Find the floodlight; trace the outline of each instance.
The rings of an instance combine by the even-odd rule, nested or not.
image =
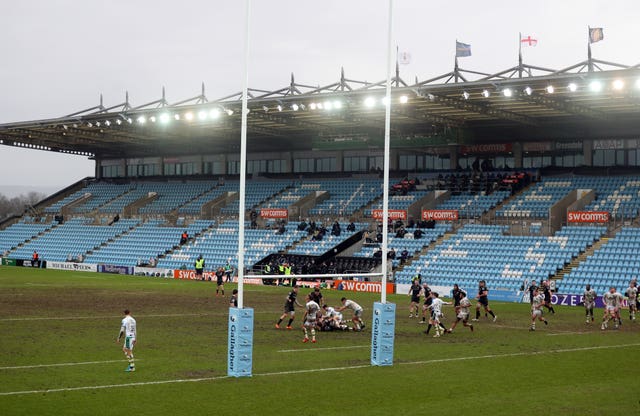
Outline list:
[[[122,124],[122,120],[118,118],[117,120],[116,118],[116,123],[117,125],[121,125]]]
[[[128,119],[127,117],[127,122],[130,124],[134,123],[133,122],[133,120],[130,116]]]
[[[590,90],[593,92],[598,92],[602,90],[602,84],[600,81],[596,80],[593,80],[589,85]]]
[[[323,105],[324,109],[327,110],[331,110],[333,109],[333,105],[332,102],[329,101],[325,101]]]
[[[399,102],[402,104],[406,104],[408,101],[408,96],[404,95],[402,95],[401,97],[400,95]]]
[[[325,108],[324,107],[323,103],[320,103],[320,102],[316,104],[316,108],[321,110],[321,109]]]
[[[291,109],[294,111],[298,111],[299,109],[299,108],[298,104],[294,103],[291,105]]]
[[[111,124],[112,123],[108,120],[107,121],[106,119],[105,124],[108,128]]]
[[[180,120],[181,118],[180,114],[176,113],[175,115],[174,113],[174,119],[176,120]]]
[[[218,109],[212,109],[209,114],[212,119],[217,119],[220,115],[220,110]]]
[[[234,111],[230,109],[226,109],[225,112],[226,112],[228,116],[230,116],[234,114]],[[247,111],[248,113],[248,108]]]
[[[313,102],[309,104],[309,108],[312,110],[316,110],[317,107],[315,102]]]
[[[146,122],[146,117],[142,115],[137,118],[137,122],[140,124],[145,124]]]
[[[503,91],[503,95],[506,97],[511,97],[513,95],[513,91],[509,88],[505,88]]]
[[[269,111],[269,108],[267,106],[263,106],[262,108],[265,113]]]
[[[185,118],[188,122],[189,121],[193,120],[193,114],[192,112],[189,112],[185,113]]]
[[[198,112],[198,119],[201,120],[205,120],[207,118],[207,114],[206,112],[201,110],[201,111]]]
[[[468,100],[470,97],[470,93],[466,91],[463,91],[462,96],[465,100]]]
[[[159,121],[163,124],[167,124],[170,120],[170,117],[168,113],[162,113],[159,117]]]
[[[490,96],[490,92],[486,89],[482,91],[482,96],[485,98],[489,98]]]
[[[375,104],[375,99],[372,97],[367,97],[364,101],[365,106],[369,108],[372,108]]]
[[[97,127],[100,127],[101,123],[99,121],[95,123]]]
[[[620,79],[615,79],[617,80],[614,80],[612,85],[615,91],[616,90],[622,90],[624,87],[624,81]]]
[[[283,109],[282,105],[278,105],[277,108],[277,109],[280,113]]]
[[[156,122],[156,118],[155,116],[151,116],[149,119],[150,121],[154,123]]]
[[[577,88],[577,84],[573,83],[570,83],[568,86],[569,91],[574,92],[576,92],[578,87]]]
[[[342,107],[342,102],[338,100],[335,100],[333,103],[333,107],[336,109],[341,109]]]
[[[553,86],[552,85],[548,85],[546,88],[547,93],[552,94],[556,91],[555,90]]]
[[[530,96],[531,95],[533,91],[531,87],[527,86],[524,90],[525,94]]]

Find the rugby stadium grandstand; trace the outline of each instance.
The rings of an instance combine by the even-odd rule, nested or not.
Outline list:
[[[383,193],[384,82],[370,83],[348,79],[343,69],[337,82],[319,88],[299,83],[292,74],[290,84],[277,90],[249,89],[246,212],[239,212],[239,152],[241,93],[210,101],[203,90],[193,97],[170,104],[163,89],[161,98],[136,107],[127,99],[116,105],[99,105],[59,118],[0,124],[0,145],[74,154],[95,159],[95,174],[52,194],[20,215],[0,222],[0,246],[4,264],[39,266],[67,264],[114,272],[191,269],[197,256],[203,255],[210,270],[234,261],[238,252],[238,220],[246,220],[245,251],[247,269],[254,274],[278,273],[278,261],[294,265],[294,274],[317,271],[344,273],[379,272],[381,267],[380,228]],[[464,70],[456,65],[451,73],[412,83],[404,82],[397,67],[391,94],[390,211],[389,248],[393,249],[391,281],[406,286],[417,274],[433,285],[472,287],[482,278],[493,288],[518,292],[530,281],[551,279],[557,292],[578,293],[590,282],[600,294],[610,285],[621,287],[640,275],[639,263],[616,261],[640,252],[640,68],[591,59],[557,71],[523,64],[492,74]],[[180,244],[180,235],[186,232],[190,238]],[[40,262],[30,262],[35,251]]]

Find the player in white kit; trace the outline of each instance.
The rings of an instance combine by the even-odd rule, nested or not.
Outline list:
[[[535,325],[536,319],[545,323],[545,325],[549,325],[547,321],[543,316],[543,312],[542,308],[545,304],[545,296],[539,292],[536,288],[533,292],[533,297],[531,301],[531,324],[530,331],[535,331]]]
[[[609,291],[604,294],[602,298],[604,305],[604,310],[603,321],[601,326],[601,330],[607,329],[609,320],[614,319],[614,327],[617,329],[620,323],[619,310],[622,304],[623,298],[621,294],[616,292],[615,287],[611,287]]]
[[[593,312],[595,305],[596,294],[595,290],[591,288],[590,284],[587,284],[585,290],[583,294],[583,303],[585,308],[586,320],[587,324],[594,321],[594,317]]]
[[[468,323],[469,316],[471,304],[464,291],[460,291],[462,297],[459,302],[459,305],[455,307],[456,313],[456,321],[453,322],[452,325],[448,331],[450,334],[453,330],[461,320],[465,327],[469,327],[471,332],[474,330],[473,325]]]
[[[306,303],[305,306],[305,311],[303,319],[304,323],[303,324],[304,337],[303,342],[306,343],[309,341],[308,331],[310,328],[311,336],[311,342],[316,344],[316,330],[317,324],[318,314],[320,310],[320,306],[307,295],[305,298]]]
[[[133,349],[136,343],[137,330],[136,325],[136,321],[130,314],[130,312],[127,308],[124,312],[125,316],[121,322],[121,328],[118,336],[116,340],[118,344],[124,335],[124,344],[122,349],[129,362],[129,365],[125,371],[130,372],[135,372],[135,364],[134,360]]]
[[[448,331],[440,321],[443,316],[442,311],[442,305],[451,305],[451,303],[442,301],[439,297],[439,293],[433,291],[431,295],[433,299],[430,306],[431,312],[431,316],[430,323],[435,329],[436,335],[435,333],[434,337],[440,337],[442,333],[446,333]]]
[[[336,312],[341,312],[346,309],[349,308],[353,310],[353,315],[352,319],[354,326],[354,331],[359,331],[365,328],[365,324],[362,319],[363,308],[357,303],[344,297],[341,300],[343,306],[336,308]]]

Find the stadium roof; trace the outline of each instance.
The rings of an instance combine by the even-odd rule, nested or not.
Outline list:
[[[640,65],[630,66],[590,59],[564,69],[556,70],[523,64],[492,74],[462,69],[457,62],[450,73],[410,84],[401,78],[397,66],[392,89],[392,140],[418,137],[433,138],[433,144],[454,143],[492,143],[508,141],[569,140],[592,138],[640,138]],[[102,98],[97,106],[58,118],[4,124],[0,125],[0,144],[50,151],[81,154],[103,158],[239,152],[241,93],[214,100],[207,99],[203,85],[200,95],[173,103],[167,102],[163,87],[162,98],[134,107],[126,95],[125,102],[105,107]],[[250,152],[272,151],[278,149],[309,150],[321,143],[353,141],[356,146],[371,149],[384,134],[384,108],[385,81],[370,83],[348,79],[342,70],[338,82],[319,87],[297,83],[292,73],[290,84],[274,91],[249,89],[248,139]]]

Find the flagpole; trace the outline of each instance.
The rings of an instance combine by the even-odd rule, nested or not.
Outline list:
[[[523,70],[523,63],[521,50],[522,42],[521,32],[519,32],[519,38],[518,47],[519,45],[518,52],[518,66],[519,78],[522,78]]]
[[[591,29],[589,25],[588,27],[588,37],[587,35],[588,41],[588,72],[593,72],[592,54],[591,47]]]

